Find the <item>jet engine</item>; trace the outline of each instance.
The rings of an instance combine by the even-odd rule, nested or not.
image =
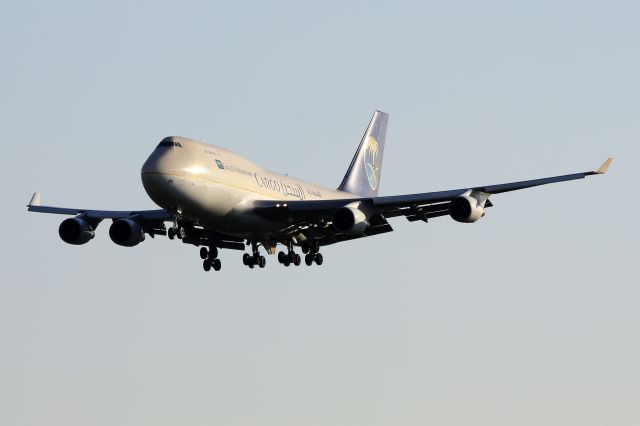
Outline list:
[[[464,223],[471,223],[475,222],[484,216],[484,207],[477,202],[479,201],[472,197],[463,195],[455,198],[450,202],[450,208],[449,206],[450,216],[456,221]]]
[[[127,247],[132,247],[145,240],[145,236],[142,228],[136,221],[129,219],[118,219],[109,227],[109,236],[113,242],[119,245]]]
[[[84,244],[95,237],[94,227],[79,215],[75,217],[66,219],[59,225],[59,235],[62,240],[68,244],[79,245]]]
[[[340,208],[334,213],[332,222],[335,229],[342,233],[355,235],[364,233],[369,226],[370,225],[366,213],[359,208],[359,203],[353,203]]]

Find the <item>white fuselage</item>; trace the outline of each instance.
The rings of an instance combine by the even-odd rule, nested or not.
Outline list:
[[[234,235],[242,236],[262,234],[273,235],[283,229],[284,224],[263,219],[251,213],[255,200],[272,200],[291,201],[356,198],[353,194],[327,188],[264,169],[241,156],[224,149],[182,137],[168,137],[163,140],[144,163],[140,174],[144,187],[151,199],[162,208],[193,220],[203,227],[214,227],[219,230]]]

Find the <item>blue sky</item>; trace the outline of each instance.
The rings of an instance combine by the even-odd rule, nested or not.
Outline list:
[[[24,2],[0,2],[0,120],[3,137],[2,172],[5,228],[0,246],[0,423],[10,425],[116,424],[339,425],[497,425],[635,425],[640,421],[640,351],[637,273],[639,200],[636,194],[640,100],[639,7],[635,2],[318,2],[107,2]],[[229,148],[269,168],[332,187],[338,185],[374,109],[390,113],[380,194],[389,195],[496,183],[592,169],[612,153],[617,158],[607,176],[492,197],[495,205],[479,223],[465,226],[443,218],[424,224],[393,220],[394,233],[326,248],[324,267],[285,269],[270,257],[266,270],[246,270],[238,252],[222,252],[223,271],[203,273],[196,249],[165,239],[149,239],[133,249],[113,245],[101,225],[94,240],[82,247],[67,246],[56,236],[61,217],[27,213],[24,207],[33,191],[42,191],[43,203],[89,208],[133,209],[154,208],[138,178],[141,164],[164,135],[183,135]]]

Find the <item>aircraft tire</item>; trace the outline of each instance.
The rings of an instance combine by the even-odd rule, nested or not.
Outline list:
[[[209,253],[206,247],[201,247],[200,250],[200,256],[203,260],[207,258]]]
[[[207,259],[206,258],[203,262],[203,267],[204,271],[210,271],[211,267],[211,264],[209,260]]]
[[[179,239],[183,239],[187,236],[187,232],[185,227],[181,226],[178,229],[177,235]]]
[[[317,265],[319,265],[319,266],[323,264],[323,257],[321,253],[316,253],[315,255],[315,259],[314,259]]]
[[[217,258],[219,253],[217,248],[213,246],[212,245],[209,249],[209,258],[214,259],[216,259]]]
[[[251,257],[248,253],[244,253],[243,258],[243,264],[247,266],[249,266],[251,261]]]
[[[305,262],[307,266],[311,266],[313,264],[314,260],[314,255],[312,254],[308,254],[306,255],[305,256]]]
[[[294,254],[293,257],[293,263],[295,266],[299,266],[301,263],[301,256],[298,254]]]
[[[266,265],[266,258],[264,256],[260,256],[258,263],[258,265],[260,268],[264,268]]]
[[[221,261],[217,258],[213,260],[213,269],[216,271],[220,271],[221,267]]]

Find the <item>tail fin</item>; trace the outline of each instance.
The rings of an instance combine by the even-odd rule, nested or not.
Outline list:
[[[377,110],[373,115],[368,127],[354,156],[348,170],[337,190],[348,192],[362,197],[377,196],[379,186],[388,119],[388,114]]]

